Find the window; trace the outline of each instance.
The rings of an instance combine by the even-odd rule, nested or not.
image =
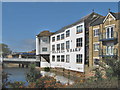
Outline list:
[[[60,50],[60,44],[57,44],[57,50]]]
[[[44,42],[48,42],[48,39],[47,38],[43,38],[42,41]]]
[[[61,62],[64,62],[64,55],[61,55]]]
[[[69,63],[70,59],[70,55],[66,55],[66,62]]]
[[[78,26],[76,27],[77,33],[82,33],[83,31],[83,25]]]
[[[43,48],[42,49],[43,52],[47,51],[47,48],[45,47]]]
[[[76,41],[76,47],[82,47],[82,38],[77,38]]]
[[[107,27],[106,30],[106,39],[111,38],[113,38],[114,29],[113,26],[109,26],[111,27]]]
[[[70,30],[67,30],[66,33],[66,37],[69,37],[70,35]]]
[[[52,45],[52,51],[55,51],[55,45]]]
[[[95,29],[94,32],[94,37],[97,37],[99,34],[99,29]]]
[[[57,56],[57,61],[60,62],[60,55]]]
[[[98,51],[99,49],[99,44],[97,43],[98,44],[94,44],[94,51]]]
[[[66,49],[70,49],[70,42],[68,41],[66,41]]]
[[[113,55],[114,51],[113,53],[114,50],[114,46],[106,46],[106,55]]]
[[[52,37],[52,42],[56,41],[55,40],[55,37]]]
[[[78,63],[82,63],[82,54],[77,54],[76,57],[76,62]]]
[[[64,34],[61,34],[61,40],[64,39]]]
[[[52,59],[52,61],[55,61],[55,56],[53,54]]]
[[[61,50],[64,50],[64,43],[61,43]]]
[[[57,40],[60,40],[60,35],[58,35],[57,38]]]

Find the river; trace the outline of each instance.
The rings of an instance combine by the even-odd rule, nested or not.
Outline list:
[[[28,68],[21,68],[16,66],[14,67],[10,67],[12,66],[8,67],[7,63],[5,66],[4,64],[4,68],[3,71],[9,74],[8,77],[8,81],[12,81],[10,82],[17,81],[22,81],[26,82],[26,85],[28,85],[27,81],[26,80],[26,76],[25,78],[26,73],[28,70]],[[41,75],[44,76],[46,75],[49,76],[53,77],[57,80],[55,81],[59,81],[63,84],[68,84],[66,83],[73,84],[74,82],[74,81],[67,78],[63,76],[53,72],[40,71]]]

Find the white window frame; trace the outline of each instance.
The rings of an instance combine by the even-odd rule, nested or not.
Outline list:
[[[61,34],[61,40],[65,38],[64,34],[65,33]]]
[[[70,40],[66,41],[66,49],[70,49],[70,41],[68,41]]]
[[[42,47],[42,52],[47,52],[47,47]],[[46,49],[46,50],[45,51],[45,49]]]
[[[56,41],[55,40],[55,36],[53,37],[52,38],[52,42]],[[53,40],[53,38],[54,38],[54,39]]]
[[[52,55],[52,61],[55,62],[55,56],[56,55]],[[53,61],[53,56],[54,56],[54,60]]]
[[[82,33],[83,31],[83,25],[78,25],[80,26],[76,26],[76,33]]]
[[[64,43],[61,43],[61,50],[64,50],[65,48],[65,47]]]
[[[83,54],[76,54],[76,63],[82,64],[83,60]]]
[[[60,44],[57,44],[57,51],[60,51]],[[58,47],[59,46],[59,48]],[[58,50],[59,49],[59,50]]]
[[[100,49],[99,45],[101,44],[97,43],[95,43],[93,44],[94,48],[94,51],[99,51],[99,47]],[[95,45],[96,45],[96,46],[95,47]]]
[[[113,55],[114,53],[114,45],[109,45],[111,46],[106,46],[106,55]]]
[[[60,35],[57,35],[57,41],[60,40]]]
[[[70,55],[66,55],[66,63],[69,63],[70,61]]]
[[[106,27],[106,39],[113,38],[114,36],[114,26],[110,26]],[[113,32],[112,29],[111,28],[113,28]],[[109,35],[108,33],[109,30]]]
[[[65,60],[65,55],[61,55],[61,62],[64,62]],[[63,57],[62,58],[62,56],[63,56]]]
[[[60,62],[60,55],[57,55],[57,62]],[[58,59],[58,57],[59,57],[59,58]]]
[[[67,30],[66,33],[66,37],[69,37],[70,35],[70,30]]]
[[[94,37],[98,37],[99,35],[99,30],[101,29],[98,28],[96,29],[94,29],[94,34],[93,32],[94,36]]]
[[[47,43],[48,42],[48,38],[47,37],[43,37],[42,39],[42,43],[43,42]]]
[[[55,51],[55,45],[52,45],[52,51]],[[54,46],[54,47],[53,48],[53,46]]]
[[[82,47],[83,45],[83,38],[81,37],[82,38],[77,38],[76,41],[76,47]],[[79,41],[77,41],[78,39]],[[79,40],[79,39],[80,39],[81,40]]]

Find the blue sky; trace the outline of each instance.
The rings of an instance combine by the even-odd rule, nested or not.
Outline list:
[[[95,2],[97,3],[91,2],[84,2],[86,3],[80,2],[58,2],[22,2],[11,3],[9,2],[3,2],[2,5],[2,33],[3,43],[7,44],[13,51],[18,51],[16,52],[23,51],[30,51],[34,49],[35,49],[35,36],[40,32],[44,30],[49,30],[53,32],[58,30],[63,27],[69,24],[73,23],[78,20],[82,17],[88,14],[92,13],[92,9],[94,9],[96,13],[98,13],[104,16],[107,14],[108,10],[108,8],[110,8],[112,12],[118,12],[118,3],[116,2]]]

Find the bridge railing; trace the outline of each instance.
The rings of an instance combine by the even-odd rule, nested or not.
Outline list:
[[[3,61],[24,61],[33,62],[38,61],[38,60],[31,58],[3,58]]]

